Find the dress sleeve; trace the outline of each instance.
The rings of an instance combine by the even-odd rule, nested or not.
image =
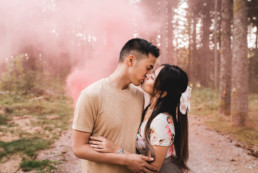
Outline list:
[[[164,114],[160,114],[155,118],[154,118],[150,126],[151,132],[150,137],[151,145],[165,146],[169,146],[173,143],[175,134],[173,122],[171,117],[167,116]]]

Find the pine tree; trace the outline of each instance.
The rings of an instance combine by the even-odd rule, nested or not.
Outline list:
[[[230,102],[231,82],[231,63],[232,59],[231,50],[231,38],[230,40],[231,34],[231,29],[232,13],[231,8],[232,10],[232,5],[231,0],[222,0],[221,17],[222,17],[221,26],[221,50],[220,48],[221,54],[220,75],[220,96],[219,109],[220,113],[222,113],[228,115],[230,114]]]
[[[246,1],[240,0],[234,0],[233,7],[233,48],[232,71],[232,77],[231,106],[231,110],[232,118],[234,126],[243,126],[247,118],[248,112],[248,71],[247,48],[247,18]]]

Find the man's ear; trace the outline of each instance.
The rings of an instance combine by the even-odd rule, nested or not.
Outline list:
[[[127,58],[127,63],[128,67],[132,67],[134,64],[136,60],[135,56],[131,55],[130,54]]]

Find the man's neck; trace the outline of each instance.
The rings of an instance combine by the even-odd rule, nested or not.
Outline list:
[[[128,77],[128,75],[126,69],[123,65],[118,65],[114,72],[109,76],[109,80],[111,84],[112,85],[117,88],[123,90],[123,89],[127,89],[129,84],[131,83],[131,82]]]

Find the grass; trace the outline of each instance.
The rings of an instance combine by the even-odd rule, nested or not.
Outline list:
[[[0,162],[8,159],[8,157],[14,154],[18,154],[22,158],[26,157],[20,164],[21,169],[24,171],[29,171],[34,169],[38,171],[45,172],[43,171],[51,172],[51,170],[55,169],[51,160],[35,160],[38,151],[46,149],[50,147],[54,140],[59,138],[61,132],[67,129],[69,124],[68,122],[73,114],[72,99],[66,96],[63,88],[64,84],[57,83],[51,91],[39,97],[37,97],[30,95],[15,95],[5,92],[0,92],[0,132],[3,134],[7,133],[19,137],[19,139],[17,140],[5,142],[0,140]],[[50,115],[59,115],[58,119],[51,120],[47,118]],[[40,128],[37,132],[31,133],[27,129]],[[22,122],[24,120],[25,124],[21,126],[16,122],[18,121]],[[25,116],[30,118],[21,118]]]
[[[8,120],[9,120],[8,117],[0,114],[0,125],[6,125]]]
[[[0,160],[5,156],[9,154],[12,154],[20,152],[24,154],[25,154],[31,158],[34,158],[36,155],[36,151],[48,148],[49,144],[51,144],[51,142],[47,140],[34,138],[30,138],[32,139],[20,139],[9,142],[4,142],[0,141],[0,146],[3,150],[0,153]]]
[[[207,88],[193,88],[192,93],[191,106],[191,114],[202,118],[207,126],[221,133],[230,135],[232,138],[237,140],[244,144],[249,148],[251,148],[257,152],[258,146],[258,116],[257,118],[258,110],[258,94],[250,93],[248,99],[249,103],[248,114],[248,118],[246,126],[242,127],[234,127],[231,121],[231,116],[227,116],[219,114],[218,110],[219,96],[219,91],[213,89]]]
[[[54,162],[49,160],[44,160],[40,161],[36,160],[29,160],[23,159],[23,160],[20,164],[20,169],[21,167],[22,171],[26,171],[24,172],[30,171],[34,169],[35,169],[39,171],[44,172],[45,169],[46,171],[51,172],[56,169],[54,165],[53,167]]]

